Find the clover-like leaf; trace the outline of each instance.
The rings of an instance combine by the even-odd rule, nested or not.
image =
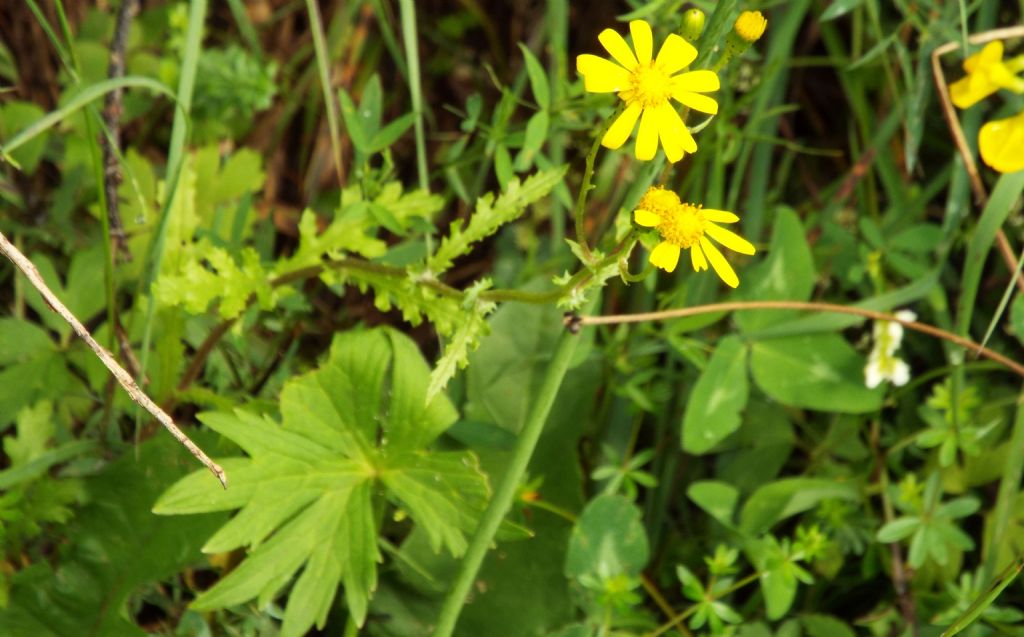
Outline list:
[[[241,509],[205,543],[204,552],[223,552],[247,545],[251,551],[242,564],[194,601],[193,607],[203,611],[257,599],[267,603],[301,570],[286,604],[282,636],[303,635],[314,623],[323,626],[339,583],[343,583],[349,612],[361,625],[377,580],[377,563],[382,559],[377,546],[378,523],[386,500],[403,509],[427,534],[435,551],[444,547],[457,556],[467,549],[466,532],[474,527],[489,495],[489,487],[473,453],[461,451],[430,452],[427,448],[457,417],[457,412],[443,393],[426,400],[430,371],[413,341],[397,332],[383,329],[342,334],[334,340],[328,359],[319,369],[290,381],[281,392],[280,407],[283,423],[244,411],[200,414],[202,422],[239,445],[249,455],[222,460],[232,479],[231,488],[222,492],[200,470],[178,482],[162,495],[153,510],[162,515]]]

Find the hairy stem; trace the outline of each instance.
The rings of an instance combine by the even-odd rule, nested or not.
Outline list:
[[[508,467],[501,479],[463,558],[457,576],[443,604],[438,622],[432,637],[448,637],[452,634],[468,594],[502,520],[512,505],[516,491],[523,478],[555,399],[565,377],[579,341],[578,337],[566,331],[560,337],[551,360],[546,371],[538,394],[534,400],[525,425],[520,433]]]

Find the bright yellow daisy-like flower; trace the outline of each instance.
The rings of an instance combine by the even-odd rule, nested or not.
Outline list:
[[[1024,92],[1024,79],[1015,75],[1024,69],[1024,56],[1019,56],[1005,62],[1002,60],[1004,49],[1003,43],[997,40],[987,44],[981,51],[968,57],[962,65],[967,75],[949,86],[952,102],[959,108],[966,109],[1001,89],[1006,89],[1019,94]]]
[[[979,133],[979,145],[980,155],[987,165],[1000,172],[1005,173],[1015,172],[1024,169],[1024,111],[1012,117],[990,122],[983,125]]]
[[[700,206],[681,202],[677,194],[661,187],[652,187],[645,193],[634,212],[634,219],[639,226],[656,228],[663,240],[650,254],[650,263],[668,272],[673,272],[678,263],[681,250],[689,249],[693,270],[699,271],[708,269],[709,262],[723,282],[734,288],[738,286],[739,280],[734,270],[711,239],[734,251],[752,256],[755,252],[753,244],[733,232],[719,226],[718,223],[734,223],[740,218],[733,213],[721,210],[705,209]]]
[[[652,58],[653,40],[651,27],[645,20],[634,20],[629,24],[633,42],[632,50],[621,35],[612,29],[604,29],[598,38],[615,62],[588,53],[577,56],[577,70],[583,77],[586,91],[599,93],[616,92],[625,103],[625,108],[603,137],[602,145],[612,150],[621,147],[633,132],[638,118],[640,122],[635,148],[636,159],[649,160],[654,158],[660,142],[670,162],[677,162],[687,153],[695,153],[698,146],[669,99],[673,99],[694,110],[709,114],[717,114],[718,102],[703,93],[715,91],[720,87],[719,77],[711,70],[699,70],[676,74],[697,59],[697,50],[677,34],[668,35],[656,58]]]

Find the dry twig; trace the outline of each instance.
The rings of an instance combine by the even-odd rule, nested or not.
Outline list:
[[[777,301],[743,301],[717,303],[670,310],[629,314],[596,316],[567,315],[565,319],[566,327],[571,330],[586,326],[657,321],[720,312],[759,310],[799,310],[836,313],[859,316],[870,319],[897,323],[906,328],[954,343],[1002,365],[1024,378],[1024,366],[1001,354],[985,347],[971,340],[925,323],[903,319],[893,314],[862,308],[819,302]]]
[[[101,346],[81,323],[47,286],[34,264],[0,233],[0,251],[20,270],[43,297],[51,308],[59,314],[88,345],[134,401],[156,418],[170,433],[216,476],[223,486],[227,489],[227,477],[225,471],[211,459],[182,431],[178,428],[170,417],[143,392],[130,374],[119,365],[110,352]]]

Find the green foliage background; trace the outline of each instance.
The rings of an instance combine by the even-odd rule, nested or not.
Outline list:
[[[129,23],[125,78],[107,79],[117,6],[27,0],[0,23],[0,231],[29,255],[50,287],[229,474],[226,491],[123,393],[97,359],[12,267],[0,268],[0,635],[247,635],[497,636],[722,635],[753,637],[1024,635],[1020,572],[1024,547],[1024,421],[1017,374],[942,338],[907,330],[898,354],[912,369],[908,384],[866,387],[865,371],[878,327],[861,316],[816,311],[703,308],[717,302],[782,301],[828,303],[884,312],[912,309],[921,322],[1020,359],[1024,305],[995,243],[1000,228],[1019,252],[1024,173],[1001,175],[979,166],[988,201],[978,202],[943,117],[930,65],[937,46],[1022,21],[1022,3],[854,0],[549,2],[147,2]],[[593,144],[617,104],[615,96],[587,94],[573,68],[576,54],[600,52],[596,34],[641,18],[653,24],[657,45],[696,7],[706,15],[694,67],[718,71],[720,112],[695,134],[700,150],[673,166]],[[648,187],[658,183],[707,208],[735,211],[757,255],[729,255],[742,283],[730,291],[711,272],[659,272],[646,264],[657,237],[634,226],[631,213]],[[114,241],[104,184],[102,98],[123,88],[117,196],[125,241]],[[981,123],[1020,111],[1022,97],[1004,92],[956,116],[972,150]],[[564,316],[650,312],[694,308],[691,317],[569,330]],[[766,35],[744,53],[725,55],[728,33],[743,10],[760,10],[769,18]],[[960,78],[961,51],[939,60],[949,80]]]

